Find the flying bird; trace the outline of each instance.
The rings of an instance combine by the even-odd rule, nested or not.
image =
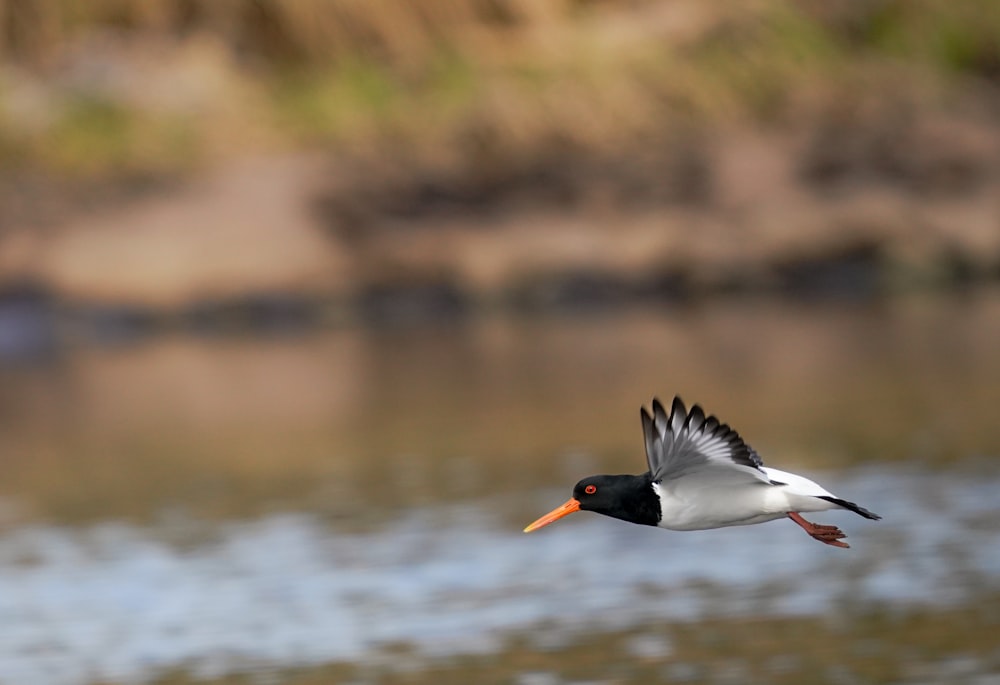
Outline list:
[[[652,416],[643,406],[641,416],[649,471],[640,475],[597,475],[582,479],[574,486],[572,499],[525,527],[524,532],[532,532],[576,511],[592,511],[629,522],[680,531],[699,530],[761,523],[782,518],[789,518],[816,540],[832,546],[847,548],[846,535],[836,526],[816,524],[803,518],[801,513],[845,509],[869,519],[878,520],[880,516],[852,502],[839,498],[805,477],[764,466],[760,456],[731,427],[705,412],[696,404],[688,412],[680,397],[674,397],[669,415],[657,398],[652,400]]]

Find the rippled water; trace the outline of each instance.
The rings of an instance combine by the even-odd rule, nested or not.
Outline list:
[[[786,522],[692,533],[671,533],[582,514],[528,536],[504,524],[499,501],[415,509],[383,530],[365,534],[337,532],[309,515],[278,515],[218,527],[217,541],[186,549],[157,541],[155,531],[115,523],[78,530],[34,525],[0,537],[0,682],[80,685],[102,679],[132,681],[171,667],[187,667],[203,677],[254,668],[375,659],[381,647],[406,643],[427,657],[495,650],[506,636],[544,625],[549,646],[587,629],[632,626],[651,619],[678,621],[715,615],[821,613],[849,603],[945,603],[967,601],[983,590],[1000,588],[1000,546],[996,545],[1000,505],[995,497],[1000,475],[874,468],[822,479],[834,489],[873,508],[886,518],[874,523],[844,512],[817,515],[818,520],[837,522],[850,535],[851,551],[822,546]],[[539,507],[562,500],[562,491],[539,493]]]

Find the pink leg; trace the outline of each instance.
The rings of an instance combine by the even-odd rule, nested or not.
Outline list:
[[[838,527],[818,524],[807,521],[796,512],[789,512],[788,517],[807,532],[810,536],[819,541],[829,545],[844,548],[849,548],[848,544],[840,540],[847,536]]]

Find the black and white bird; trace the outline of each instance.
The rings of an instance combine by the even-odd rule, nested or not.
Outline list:
[[[524,532],[534,531],[576,511],[592,511],[629,522],[680,531],[700,530],[761,523],[788,517],[815,539],[829,545],[846,548],[845,535],[838,527],[813,523],[804,519],[800,513],[845,509],[875,521],[882,518],[852,502],[837,497],[807,478],[765,466],[756,452],[731,428],[695,405],[688,411],[679,397],[674,397],[669,416],[657,398],[652,401],[652,416],[643,406],[641,414],[649,472],[639,475],[597,475],[582,479],[575,485],[572,499],[525,527]]]

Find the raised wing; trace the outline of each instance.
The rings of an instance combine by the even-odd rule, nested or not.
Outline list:
[[[660,401],[654,397],[652,404],[652,417],[643,406],[641,413],[649,469],[654,481],[673,480],[693,474],[728,471],[730,476],[743,477],[769,483],[770,479],[761,468],[763,464],[757,453],[743,441],[739,434],[714,416],[706,416],[700,406],[694,404],[689,413],[679,397],[674,397],[669,417]]]

